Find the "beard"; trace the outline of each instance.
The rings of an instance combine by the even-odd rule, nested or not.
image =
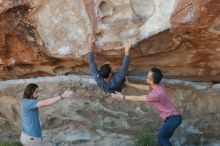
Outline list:
[[[37,100],[39,96],[37,96],[35,97],[31,98]]]

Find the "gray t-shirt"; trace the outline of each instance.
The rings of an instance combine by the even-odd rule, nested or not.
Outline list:
[[[22,132],[30,136],[37,137],[41,137],[41,130],[39,118],[39,112],[37,106],[36,106],[38,101],[34,99],[22,99],[21,104],[20,110],[21,110],[22,127]]]
[[[124,56],[123,63],[118,72],[114,73],[111,78],[108,82],[109,83],[105,83],[103,78],[101,76],[98,69],[96,64],[94,60],[94,57],[92,52],[89,52],[87,56],[90,67],[90,70],[93,76],[93,77],[102,91],[107,92],[113,92],[118,91],[119,93],[122,89],[123,85],[125,81],[125,76],[128,70],[130,62],[130,57],[128,56]]]

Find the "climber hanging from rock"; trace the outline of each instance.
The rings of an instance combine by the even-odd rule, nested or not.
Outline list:
[[[129,42],[122,43],[125,49],[125,53],[122,66],[120,68],[118,71],[119,72],[113,73],[110,64],[103,64],[98,71],[96,63],[94,59],[93,49],[93,45],[95,41],[95,37],[93,35],[89,35],[87,39],[88,54],[87,54],[89,66],[90,66],[90,70],[92,74],[93,77],[97,83],[101,90],[107,93],[111,93],[116,91],[120,92],[121,91],[125,81],[125,76],[128,70],[130,62],[130,58],[129,53],[131,45],[131,43]]]

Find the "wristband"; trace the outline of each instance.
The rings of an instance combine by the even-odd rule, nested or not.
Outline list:
[[[123,95],[123,100],[125,100],[125,95]]]

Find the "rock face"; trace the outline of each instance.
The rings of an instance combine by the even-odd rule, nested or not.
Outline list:
[[[137,73],[136,74],[146,73],[150,67],[155,66],[162,68],[166,76],[172,78],[183,78],[192,80],[209,81],[219,81],[219,45],[220,5],[219,0],[198,0],[194,1],[184,0],[138,0],[123,0],[119,1],[111,0],[73,0],[48,1],[26,0],[13,1],[11,0],[2,0],[0,3],[0,62],[1,68],[0,75],[1,79],[23,78],[43,76],[50,76],[66,74],[79,73],[87,74],[89,72],[86,58],[86,38],[89,33],[96,34],[97,38],[96,43],[97,63],[100,64],[106,61],[111,61],[114,70],[120,63],[123,56],[123,51],[122,42],[129,40],[133,42],[134,46],[132,50],[132,63],[129,74]]]
[[[120,102],[114,100],[108,95],[102,93],[96,85],[93,79],[87,76],[82,76],[70,75],[68,76],[48,77],[32,79],[18,80],[2,81],[0,84],[0,129],[5,131],[0,133],[1,140],[5,140],[18,139],[20,134],[19,128],[20,124],[19,107],[22,94],[24,89],[27,84],[33,82],[39,84],[40,94],[40,99],[50,97],[66,88],[72,88],[76,93],[75,97],[65,99],[52,106],[40,109],[40,115],[44,139],[48,144],[64,146],[74,145],[75,146],[101,146],[105,145],[110,146],[134,146],[134,139],[146,125],[152,132],[155,137],[162,122],[158,114],[153,111],[148,103]],[[196,146],[200,145],[207,146],[215,146],[220,144],[219,133],[220,135],[220,102],[219,98],[220,90],[220,84],[212,84],[207,82],[201,83],[177,80],[164,80],[167,89],[171,95],[173,101],[177,106],[183,115],[183,121],[181,125],[175,133],[172,141],[175,146]],[[129,87],[125,87],[122,92],[128,94],[139,95],[146,94],[146,92]]]
[[[117,102],[99,91],[93,80],[89,77],[73,75],[77,74],[86,75],[90,73],[86,56],[86,41],[87,35],[91,33],[96,35],[95,50],[95,56],[98,66],[106,62],[110,62],[114,71],[120,66],[125,51],[121,44],[125,41],[132,41],[133,45],[131,51],[131,64],[127,75],[134,76],[144,76],[151,67],[161,68],[166,78],[177,80],[165,80],[166,86],[172,96],[173,101],[177,104],[183,114],[184,121],[173,138],[175,145],[198,146],[196,145],[211,146],[220,145],[219,134],[220,103],[218,98],[220,94],[219,84],[220,66],[220,0],[113,0],[37,0],[0,0],[0,81],[0,106],[0,119],[1,139],[18,139],[20,134],[19,127],[20,123],[19,108],[22,93],[26,84],[30,82],[37,82],[42,89],[41,99],[51,96],[69,86],[77,92],[76,97],[64,100],[56,105],[41,110],[41,118],[45,139],[48,143],[55,145],[73,145],[80,146],[84,145],[109,146],[133,146],[135,136],[146,124],[156,132],[161,122],[157,115],[153,113],[149,105],[137,103]],[[145,92],[126,87],[123,92],[127,94],[146,94]],[[44,76],[58,76],[45,78],[27,79],[33,77],[44,77]],[[201,84],[191,81],[203,81]],[[27,80],[19,80],[24,77]],[[70,75],[68,76],[59,76],[57,75]]]
[[[219,58],[219,39],[220,32],[219,28],[220,20],[220,1],[214,0],[209,1],[205,0],[203,1],[183,1],[179,2],[172,18],[172,22],[173,26],[177,28],[176,30],[176,34],[181,36],[183,44],[186,46],[185,49],[188,50],[188,54],[184,56],[184,65],[190,70],[192,70],[191,75],[195,71],[197,72],[196,75],[201,76],[205,76],[207,75],[212,77],[216,76],[218,81],[219,70],[217,71],[219,67],[219,62],[217,58]],[[191,67],[187,67],[187,64],[190,64]]]

